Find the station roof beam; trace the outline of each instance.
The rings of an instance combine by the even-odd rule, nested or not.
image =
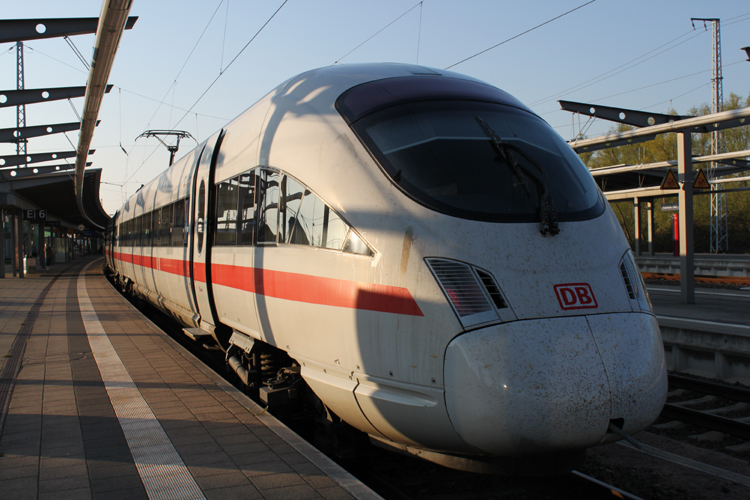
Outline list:
[[[36,163],[68,158],[73,158],[77,156],[77,151],[65,151],[63,152],[39,153],[35,153],[24,155],[16,155],[0,156],[0,168]],[[90,150],[88,154],[93,154],[96,150]]]
[[[29,168],[24,168],[4,169],[0,170],[0,180],[9,181],[38,176],[42,176],[51,174],[71,172],[75,169],[75,164],[60,164],[62,165],[44,166]],[[92,165],[92,162],[88,162],[86,166],[88,167]]]
[[[81,97],[85,96],[86,86],[78,86],[76,87],[64,87],[44,89],[4,90],[0,92],[0,108],[60,100]],[[105,93],[109,93],[113,85],[107,85]]]
[[[0,43],[23,41],[96,33],[100,18],[42,18],[38,19],[0,20]],[[139,17],[135,16],[127,19],[124,29],[131,29]]]
[[[31,138],[78,130],[80,129],[80,122],[69,122],[71,123],[52,124],[27,127],[0,129],[0,142],[7,143],[13,143]]]
[[[654,113],[647,113],[642,111],[583,103],[560,100],[559,103],[564,110],[573,112],[588,116],[600,118],[637,127],[644,127],[672,122],[685,119],[692,118],[693,116],[670,115]]]

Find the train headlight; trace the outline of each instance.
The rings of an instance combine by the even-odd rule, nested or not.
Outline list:
[[[635,262],[635,260],[630,248],[623,257],[620,263],[620,271],[629,297],[633,306],[644,312],[652,313],[652,306],[646,290],[645,284]]]
[[[458,318],[464,327],[474,326],[480,324],[514,320],[515,316],[493,276],[488,271],[457,261],[439,258],[426,258],[425,261],[432,272]]]

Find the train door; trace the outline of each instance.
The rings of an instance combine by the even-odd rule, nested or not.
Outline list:
[[[213,212],[214,202],[213,197],[214,171],[223,131],[209,138],[205,146],[196,170],[194,181],[192,216],[193,222],[192,226],[193,230],[191,248],[191,283],[195,296],[197,308],[200,315],[200,329],[212,333],[220,345],[224,343],[214,333],[218,322],[214,299],[211,287],[211,252],[213,236]]]

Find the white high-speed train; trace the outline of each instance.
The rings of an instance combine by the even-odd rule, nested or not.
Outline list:
[[[329,421],[343,420],[378,443],[454,467],[514,473],[535,473],[572,467],[586,449],[642,430],[657,418],[665,400],[667,381],[662,342],[646,291],[618,222],[582,162],[550,126],[507,92],[461,74],[404,64],[339,65],[310,71],[286,81],[131,197],[114,218],[107,247],[107,263],[123,287],[181,320],[191,337],[220,346],[238,377],[274,406],[293,402],[301,386],[309,387]]]

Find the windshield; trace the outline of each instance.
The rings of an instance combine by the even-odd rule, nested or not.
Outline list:
[[[377,110],[352,123],[352,127],[393,182],[416,201],[436,211],[467,219],[504,222],[538,222],[544,217],[543,200],[552,198],[558,221],[588,220],[603,213],[604,205],[595,183],[586,168],[574,152],[548,124],[530,112],[505,104],[455,99],[404,102]],[[500,145],[507,145],[514,154],[500,154]],[[488,130],[496,134],[494,140]]]

